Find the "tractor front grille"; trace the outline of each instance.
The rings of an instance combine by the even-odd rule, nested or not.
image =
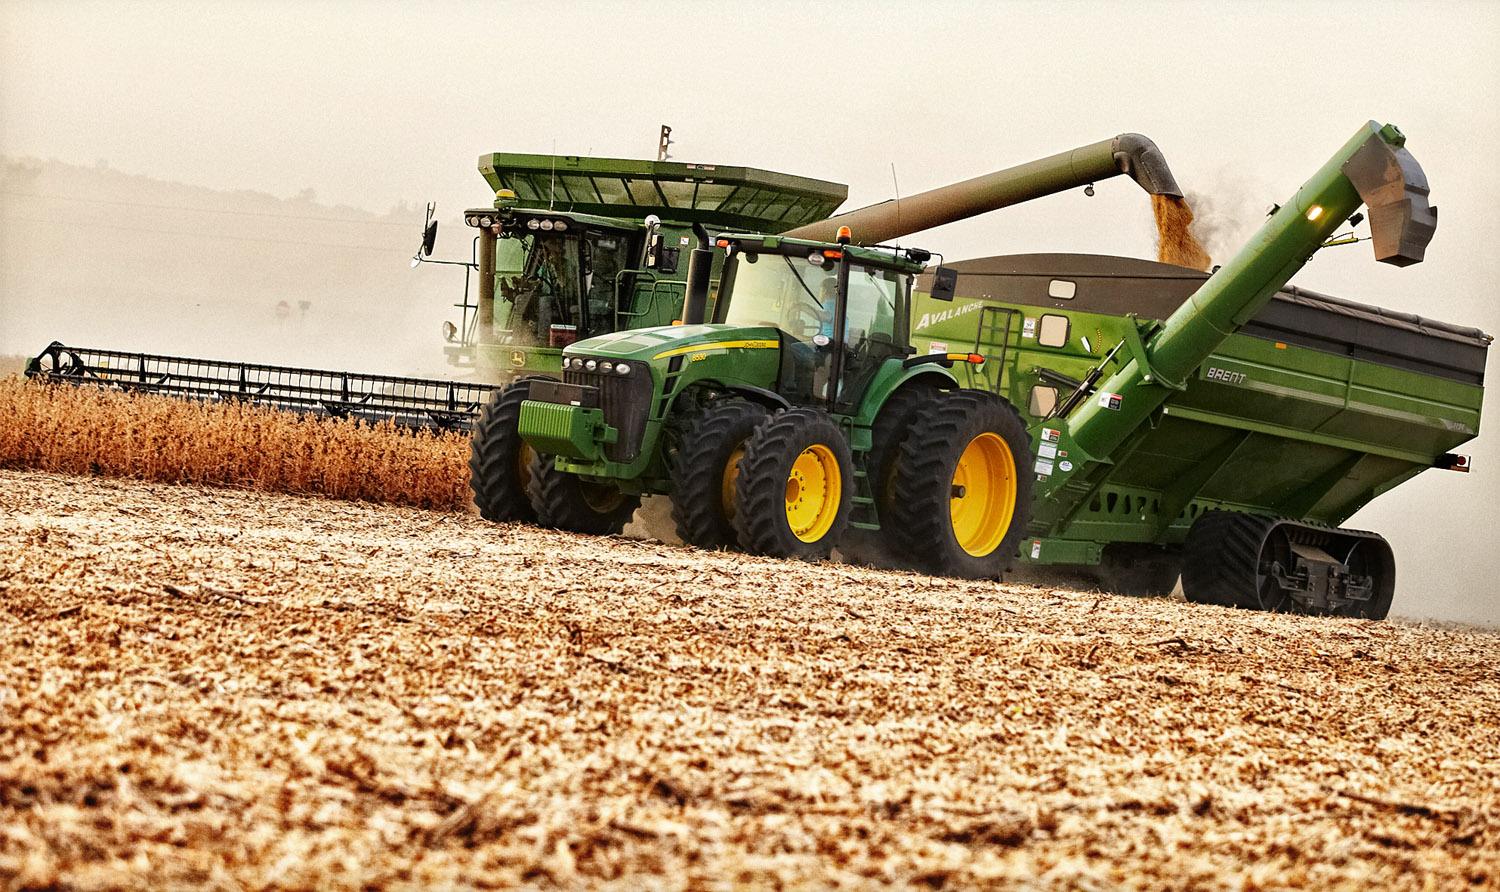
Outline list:
[[[610,461],[627,462],[634,460],[639,454],[653,395],[652,379],[647,368],[637,366],[629,376],[579,370],[564,370],[563,376],[564,383],[594,387],[598,390],[605,423],[618,429],[617,442],[604,446],[604,454]]]

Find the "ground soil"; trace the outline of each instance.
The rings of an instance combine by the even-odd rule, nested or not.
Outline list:
[[[485,523],[467,515],[272,494],[0,470],[0,886],[19,889],[546,888],[685,889],[869,887],[1063,889],[1500,889],[1500,639],[1492,634],[1381,623],[1272,616],[1152,600],[796,563]]]

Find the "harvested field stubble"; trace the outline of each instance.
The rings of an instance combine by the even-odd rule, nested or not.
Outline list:
[[[249,492],[0,470],[0,880],[12,888],[663,888],[991,887],[1025,889],[1447,889],[1500,887],[1500,690],[1496,636],[1367,622],[1305,619],[824,565],[806,565],[483,523],[470,516]]]
[[[171,483],[201,483],[387,503],[439,510],[462,510],[468,503],[468,435],[401,431],[388,423],[376,425],[283,412],[236,402],[208,403],[95,388],[28,383],[23,377],[0,379],[0,467],[127,477]]]

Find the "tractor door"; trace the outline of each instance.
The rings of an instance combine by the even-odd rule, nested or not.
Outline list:
[[[845,359],[842,371],[842,382],[837,392],[836,411],[842,414],[856,414],[868,386],[884,363],[891,358],[905,358],[908,338],[907,321],[911,282],[910,274],[893,270],[853,264],[849,274],[845,336]]]

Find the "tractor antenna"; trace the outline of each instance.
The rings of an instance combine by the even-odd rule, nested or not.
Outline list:
[[[901,198],[895,165],[892,161],[890,165],[892,174],[894,193],[895,193],[897,226],[900,227],[900,202]]]
[[[549,210],[553,209],[555,202],[555,188],[556,142],[554,138],[552,143],[551,166],[551,175],[549,187]]]

